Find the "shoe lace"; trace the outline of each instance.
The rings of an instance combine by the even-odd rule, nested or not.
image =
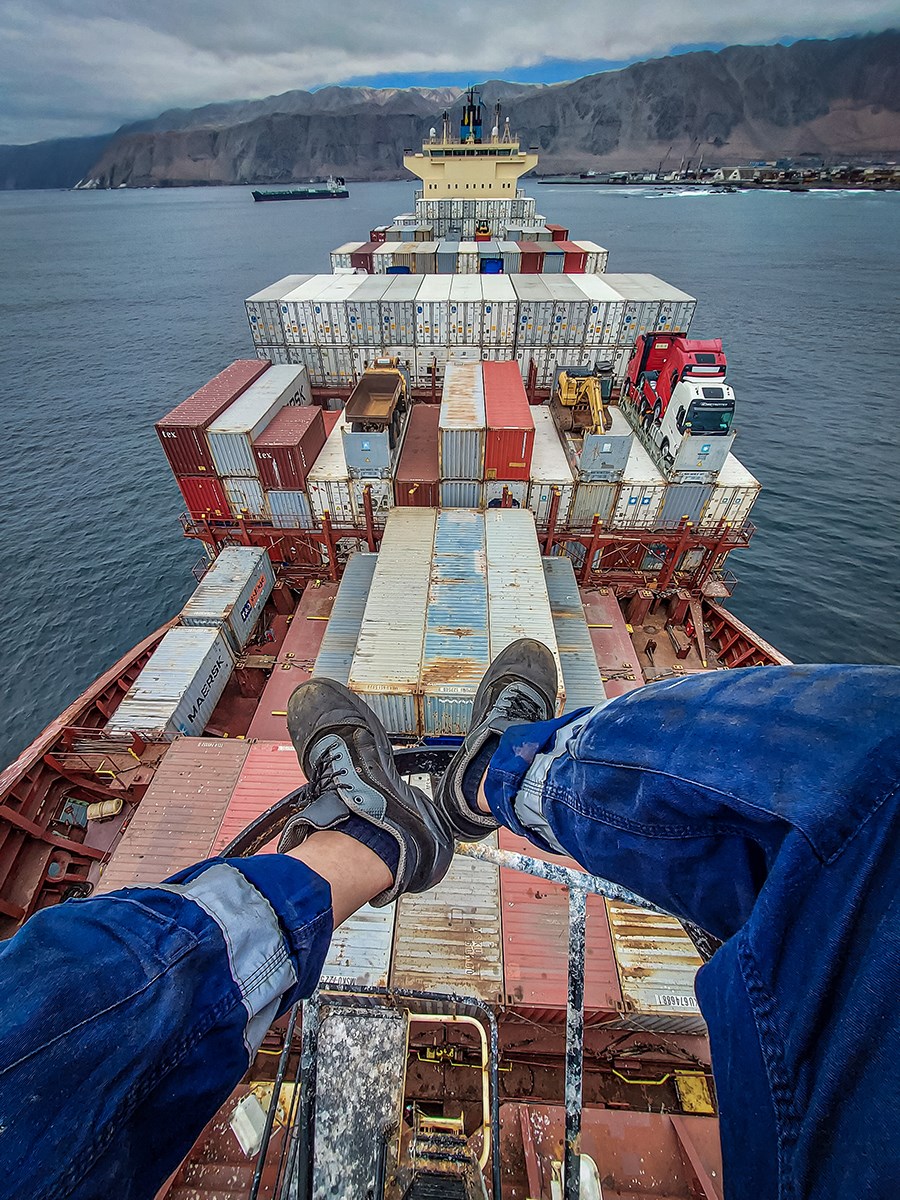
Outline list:
[[[336,751],[330,750],[320,756],[313,765],[305,787],[305,798],[309,803],[331,789],[340,792],[341,788],[347,787],[349,783],[340,783],[340,777],[348,775],[347,768],[333,769],[333,763],[340,757]]]
[[[513,721],[533,722],[545,719],[546,714],[537,700],[523,692],[514,689],[498,706],[499,710],[508,720]]]

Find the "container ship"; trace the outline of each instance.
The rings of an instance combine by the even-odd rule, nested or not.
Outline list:
[[[735,401],[720,340],[690,338],[695,299],[652,275],[610,273],[605,248],[546,221],[518,183],[537,163],[495,111],[488,134],[474,88],[454,129],[449,118],[403,161],[420,183],[414,210],[333,251],[329,273],[289,275],[246,300],[252,356],[232,363],[160,420],[156,430],[184,500],[182,531],[204,550],[195,591],[183,610],[95,680],[0,777],[0,922],[7,937],[36,910],[77,897],[160,881],[186,865],[240,845],[240,833],[303,782],[284,721],[289,694],[311,675],[335,678],[363,697],[389,729],[402,770],[426,786],[467,727],[475,689],[490,660],[515,638],[533,636],[550,646],[560,667],[560,712],[621,695],[656,679],[789,661],[729,611],[731,552],[749,544],[758,483],[733,454]],[[359,912],[336,931],[319,991],[271,1029],[252,1068],[159,1196],[167,1198],[345,1197],[720,1197],[722,1169],[708,1038],[692,987],[695,971],[709,951],[701,934],[503,831],[476,847],[460,847],[447,878],[431,892]]]

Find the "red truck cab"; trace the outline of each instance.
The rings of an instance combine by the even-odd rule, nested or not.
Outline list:
[[[678,384],[686,380],[698,383],[723,383],[726,375],[727,363],[720,339],[692,340],[681,334],[649,333],[638,336],[628,364],[625,385],[627,394],[640,405],[641,416],[658,424],[664,417],[669,403]]]

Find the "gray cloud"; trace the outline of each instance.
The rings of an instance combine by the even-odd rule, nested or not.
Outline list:
[[[548,59],[580,61],[626,59],[666,53],[673,45],[766,41],[785,36],[826,36],[882,29],[900,23],[899,0],[760,0],[710,6],[707,0],[631,0],[627,9],[580,0],[552,6],[545,0],[493,0],[489,3],[407,0],[376,6],[369,0],[342,0],[335,4],[265,0],[153,0],[27,0],[0,0],[0,144],[105,131],[125,120],[154,115],[169,107],[189,107],[212,101],[257,97],[384,73],[470,73],[474,77],[503,73],[508,77]]]

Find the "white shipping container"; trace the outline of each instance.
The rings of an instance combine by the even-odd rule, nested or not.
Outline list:
[[[448,275],[431,275],[423,279],[416,298],[416,327],[415,338],[417,347],[424,346],[444,346],[449,344],[449,303],[452,277]]]
[[[331,264],[333,270],[351,268],[351,254],[360,248],[365,243],[359,241],[355,242],[347,242],[336,248],[331,253]]]
[[[245,519],[260,520],[268,520],[270,515],[264,491],[260,480],[256,478],[223,476],[222,481],[232,512]]]
[[[610,285],[608,276],[600,277],[594,274],[581,274],[568,277],[588,297],[589,304],[586,316],[585,335],[585,345],[592,346],[616,344],[620,338],[625,306],[625,302],[617,290]]]
[[[442,479],[481,479],[483,475],[486,420],[482,372],[479,355],[478,363],[456,362],[448,363],[445,371],[439,422],[439,453],[440,475]]]
[[[549,409],[544,406],[532,406],[531,411],[535,426],[535,432],[528,500],[528,506],[534,515],[538,528],[547,528],[554,489],[559,489],[557,524],[564,525],[568,519],[573,496],[573,474],[556,426]]]
[[[608,250],[589,240],[579,240],[573,239],[573,244],[587,252],[587,256],[585,268],[586,273],[596,274],[605,272],[608,261]]]
[[[591,303],[577,281],[578,277],[560,274],[548,277],[545,281],[554,303],[554,314],[550,340],[552,344],[567,348],[576,348],[582,346],[585,340]]]
[[[625,1027],[682,1034],[705,1034],[706,1028],[694,993],[694,979],[702,962],[693,943],[676,918],[621,903],[606,900],[612,943],[625,1007],[622,1023]]]
[[[275,575],[267,550],[257,547],[226,547],[221,550],[179,615],[181,624],[187,626],[211,626],[224,628],[233,650],[239,652],[245,645],[275,585]]]
[[[253,341],[255,346],[267,346],[283,344],[285,336],[281,316],[281,299],[309,280],[311,275],[289,275],[250,297],[245,301],[245,305]]]
[[[527,509],[485,510],[486,555],[488,578],[490,652],[491,662],[511,643],[521,638],[533,638],[542,642],[552,651],[556,660],[559,679],[557,712],[561,712],[565,697],[561,666],[533,515]]]
[[[620,487],[611,526],[617,528],[653,528],[657,524],[666,488],[666,482],[640,443],[635,439],[633,443]]]
[[[482,276],[478,275],[459,275],[452,277],[449,300],[449,344],[476,346],[481,344],[481,335],[483,296]]]
[[[549,345],[554,319],[554,300],[546,281],[542,276],[534,274],[520,274],[509,276],[519,301],[517,337],[517,345]]]
[[[415,345],[416,317],[415,310],[416,297],[423,280],[417,276],[399,275],[394,277],[381,302],[382,326],[382,341],[384,345],[407,346],[411,347]]]
[[[560,365],[576,365],[572,360],[577,357],[577,351],[561,350],[548,344],[532,345],[517,343],[516,356],[523,379],[527,386],[530,376],[530,366],[533,362],[536,372],[536,386],[542,388],[551,387],[555,382],[558,360],[561,354],[564,361]]]
[[[252,452],[252,442],[282,408],[289,404],[309,404],[311,400],[308,375],[304,369],[288,365],[279,365],[270,368],[226,409],[206,430],[207,442],[219,476],[252,477],[258,476],[258,468]]]
[[[479,339],[483,347],[510,347],[514,345],[518,321],[518,300],[510,278],[504,275],[485,275],[481,277],[483,302],[482,313],[482,321]]]
[[[515,481],[489,480],[484,483],[482,501],[485,508],[502,508],[504,489],[508,496],[508,503],[510,507],[523,508],[527,507],[528,481]]]
[[[384,526],[393,504],[393,488],[391,479],[361,478],[352,478],[351,483],[351,493],[356,525],[364,529],[366,519],[364,493],[367,486],[369,488],[374,524],[380,527]]]
[[[147,741],[170,741],[179,734],[201,736],[234,668],[234,659],[222,629],[207,627],[182,627],[172,628],[164,637],[134,682],[106,727],[109,736],[124,736],[135,732]]]
[[[279,345],[275,346],[256,346],[256,357],[261,360],[267,360],[271,363],[276,364],[286,364],[292,361],[289,351],[284,345]]]
[[[315,330],[311,320],[312,311],[307,304],[307,298],[315,295],[319,292],[326,281],[333,277],[329,274],[318,274],[308,278],[305,282],[283,297],[280,303],[280,312],[285,342],[289,345],[315,345]]]
[[[347,303],[347,316],[351,345],[382,346],[382,324],[380,303],[392,281],[392,277],[367,275]]]
[[[595,515],[600,517],[601,521],[608,527],[620,486],[616,483],[578,482],[575,486],[574,496],[569,515],[569,524],[575,529],[588,529],[592,527]]]
[[[761,484],[733,454],[729,454],[713,486],[711,497],[699,520],[699,529],[704,530],[713,529],[726,522],[736,529],[740,529],[746,520],[761,490]]]
[[[321,523],[325,512],[329,513],[332,524],[340,526],[351,526],[355,523],[349,475],[344,456],[343,445],[343,430],[346,424],[345,416],[342,412],[308,475],[308,490],[314,517]]]
[[[437,513],[434,509],[400,508],[394,510],[386,526],[350,672],[349,685],[377,714],[391,736],[416,737],[420,731],[418,695],[419,691],[429,586]]]

